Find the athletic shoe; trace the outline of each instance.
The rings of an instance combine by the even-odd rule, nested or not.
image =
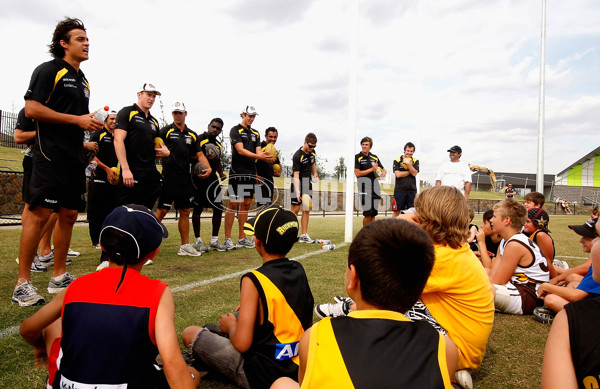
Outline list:
[[[75,251],[70,248],[69,249],[67,255],[69,257],[78,257],[82,254],[79,252]]]
[[[209,244],[209,250],[214,251],[224,252],[227,251],[227,248],[223,245],[218,242],[219,241],[214,241]]]
[[[310,238],[308,234],[302,234],[298,240],[298,242],[303,243],[310,243],[308,244],[314,243],[314,240]]]
[[[40,262],[42,261],[39,260],[39,256],[36,254],[30,268],[31,272],[46,272],[47,270],[46,266]]]
[[[408,319],[414,322],[417,321],[425,321],[433,327],[440,333],[443,335],[447,335],[447,332],[435,319],[430,312],[426,305],[419,300],[417,300],[415,304],[404,314]]]
[[[246,237],[243,238],[237,241],[236,247],[245,248],[255,248],[255,245],[253,241],[251,241]]]
[[[67,272],[60,276],[55,278],[51,278],[48,284],[48,293],[56,294],[67,288],[76,277],[71,275]]]
[[[197,241],[194,246],[195,250],[201,253],[208,252],[209,250],[203,243],[201,240],[199,241]]]
[[[37,288],[32,285],[30,281],[27,281],[15,287],[11,301],[18,304],[22,307],[42,305],[45,304],[45,299],[36,292]]]
[[[226,238],[224,242],[224,246],[227,251],[231,250],[235,250],[237,248],[235,244],[233,242],[231,238]]]
[[[177,255],[182,256],[192,256],[196,257],[201,255],[201,253],[196,250],[192,245],[188,243],[188,244],[181,245],[177,254]]]
[[[553,265],[556,266],[566,269],[569,269],[569,265],[566,261],[558,260],[554,259],[556,260],[553,260]]]
[[[333,304],[320,304],[316,305],[314,310],[317,316],[321,319],[328,317],[347,316],[351,311],[350,307],[352,300],[348,298]]]
[[[473,389],[473,383],[471,375],[469,371],[465,369],[461,370],[457,370],[455,373],[455,381],[457,385],[461,388],[466,389]]]
[[[97,266],[96,271],[99,271],[103,269],[108,267],[109,266],[109,262],[105,260],[106,261],[103,261]]]
[[[46,255],[39,255],[39,259],[40,261],[46,268],[50,266],[54,265],[54,250],[52,249],[50,253]],[[66,261],[66,265],[68,266],[72,264],[72,260],[67,257]]]
[[[534,319],[539,322],[545,324],[552,324],[553,321],[556,314],[555,312],[544,306],[542,307],[538,307],[534,308],[533,313]]]
[[[148,266],[153,265],[153,261],[152,259],[148,259],[144,264],[143,266]]]
[[[97,249],[101,249],[101,245],[99,243],[94,246],[96,250]]]

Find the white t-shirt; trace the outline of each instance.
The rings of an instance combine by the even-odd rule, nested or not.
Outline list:
[[[461,162],[462,161],[456,162],[447,161],[441,165],[437,172],[436,179],[437,180],[441,181],[441,185],[450,186],[454,186],[464,194],[464,186],[465,182],[472,182],[471,177],[472,173],[467,163]]]

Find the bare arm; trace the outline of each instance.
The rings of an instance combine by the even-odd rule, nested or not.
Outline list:
[[[577,301],[581,300],[589,296],[589,293],[582,290],[570,287],[565,287],[553,285],[549,283],[544,283],[540,285],[537,292],[539,297],[544,297],[548,294],[554,294],[570,302]]]
[[[550,271],[550,278],[553,278],[557,276],[557,273],[552,264],[555,252],[554,251],[554,247],[550,236],[546,234],[539,233],[537,236],[537,243],[541,251],[543,256],[547,259],[549,271]]]
[[[258,146],[254,152],[249,151],[244,148],[242,143],[235,143],[234,146],[239,155],[243,156],[250,159],[258,159],[267,162],[271,163],[275,160],[270,154],[264,153]]]
[[[14,134],[14,139],[16,144],[26,144],[34,140],[36,135],[36,131],[25,131],[21,129],[15,129]]]
[[[123,183],[127,187],[133,187],[134,182],[134,178],[128,164],[126,150],[124,143],[124,141],[127,135],[127,131],[120,129],[115,129],[114,134],[114,142],[113,140],[116,155],[121,166]]]
[[[569,336],[569,327],[566,312],[563,310],[557,314],[553,322],[548,338],[544,354],[544,358],[542,372],[542,389],[555,389],[576,388],[578,387],[575,370],[572,359]]]
[[[471,183],[469,182],[465,182],[464,186],[465,198],[467,200],[469,199],[469,195],[471,190]],[[436,184],[437,186],[437,181]]]
[[[28,99],[25,103],[25,113],[27,118],[34,119],[44,122],[51,123],[76,125],[81,128],[88,131],[96,131],[103,128],[103,123],[94,119],[93,118],[94,113],[86,114],[80,116],[57,112],[34,100]]]
[[[174,320],[175,308],[172,293],[170,289],[166,287],[159,302],[155,322],[155,332],[156,342],[163,364],[165,375],[171,388],[196,388],[192,377],[182,356],[175,328]]]
[[[507,245],[503,255],[498,262],[498,266],[492,268],[489,274],[489,277],[492,284],[504,285],[509,281],[516,268],[519,263],[528,261],[533,259],[531,254],[527,248],[515,242],[509,242]]]
[[[299,171],[294,171],[293,173],[293,177],[292,177],[294,185],[294,188],[296,192],[295,195],[298,201],[300,201],[300,186]],[[290,194],[293,195],[295,194]]]
[[[240,298],[239,316],[237,320],[231,312],[221,317],[220,326],[223,332],[228,333],[232,344],[240,353],[244,353],[249,349],[253,342],[254,326],[259,310],[259,297],[258,292],[252,280],[247,276],[242,279]]]
[[[492,260],[488,253],[488,252],[485,240],[485,233],[481,227],[480,229],[476,234],[477,243],[479,250],[479,258],[483,266],[487,269],[491,269],[492,265]]]
[[[306,370],[308,359],[309,348],[310,340],[310,336],[312,328],[308,328],[304,333],[300,341],[299,346],[299,361],[298,380],[298,384],[302,385]]]
[[[586,275],[591,265],[591,259],[588,259],[587,261],[573,268],[567,269],[561,274],[551,279],[549,283],[556,285],[561,285],[568,276],[572,274],[578,274],[584,276]]]

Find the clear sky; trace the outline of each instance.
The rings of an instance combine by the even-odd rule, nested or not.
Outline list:
[[[91,84],[91,110],[107,105],[119,109],[136,101],[136,89],[145,82],[153,82],[161,92],[165,118],[170,122],[170,104],[179,99],[188,107],[188,127],[202,133],[213,116],[223,117],[227,130],[239,122],[239,112],[247,105],[254,105],[259,113],[253,126],[263,134],[265,127],[274,126],[280,130],[278,146],[287,165],[309,131],[315,132],[319,139],[317,150],[329,172],[353,141],[356,154],[363,135],[374,138],[373,151],[389,170],[408,140],[416,144],[424,179],[428,179],[448,156],[447,149],[456,143],[463,148],[463,161],[497,171],[536,172],[541,21],[542,0],[420,0],[359,0],[358,66],[356,140],[348,124],[348,77],[350,66],[350,24],[348,0],[329,0],[113,1],[3,0],[0,27],[2,46],[0,110],[20,110],[33,68],[50,58],[47,49],[56,22],[65,16],[78,17],[85,23],[91,43],[89,60],[81,65]],[[598,146],[598,125],[600,119],[600,2],[591,0],[547,1],[545,173],[556,174]],[[151,112],[160,119],[162,115],[158,100]]]

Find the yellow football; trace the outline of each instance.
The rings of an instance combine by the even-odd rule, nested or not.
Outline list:
[[[302,200],[302,209],[305,210],[312,210],[313,205],[312,200],[312,198],[307,194],[303,194],[301,198]]]
[[[278,172],[281,171],[281,165],[277,164],[273,164],[273,170],[274,172]]]
[[[268,143],[263,149],[264,152],[270,154],[274,157],[277,157],[277,151],[273,143]]]
[[[155,149],[162,148],[163,145],[164,147],[164,141],[159,137],[155,137],[154,139]]]
[[[113,185],[117,185],[119,181],[120,171],[118,167],[111,167],[111,170],[114,171],[114,178],[113,180],[109,180],[109,183]]]

